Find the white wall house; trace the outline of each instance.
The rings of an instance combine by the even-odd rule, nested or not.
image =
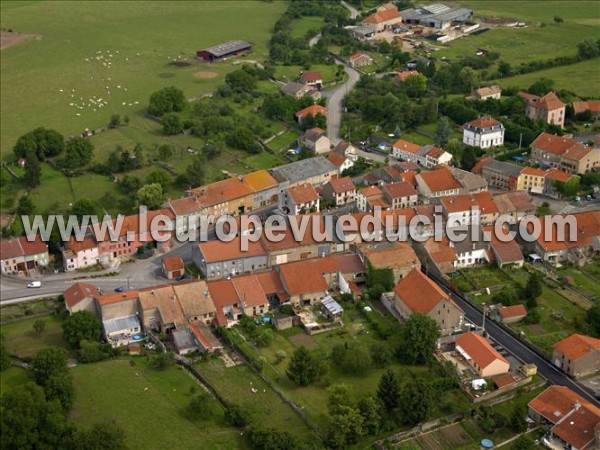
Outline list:
[[[492,147],[502,146],[504,142],[504,137],[505,129],[502,123],[490,117],[483,117],[464,124],[463,129],[463,144],[484,149]]]

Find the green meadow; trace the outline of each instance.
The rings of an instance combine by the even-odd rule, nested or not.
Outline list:
[[[489,51],[498,51],[501,55],[501,59],[508,62],[514,67],[529,61],[550,59],[560,56],[570,56],[576,54],[578,43],[586,39],[597,37],[600,23],[600,16],[597,2],[587,1],[544,1],[540,0],[518,1],[478,1],[466,0],[460,2],[461,6],[473,9],[477,18],[504,18],[525,22],[526,26],[522,28],[497,27],[479,35],[472,35],[450,42],[447,47],[435,53],[438,58],[444,57],[453,60],[468,56],[474,56],[478,49],[483,48]],[[595,85],[585,90],[579,89],[581,81],[590,81],[588,66],[583,66],[581,71],[563,71],[559,68],[551,69],[546,73],[527,74],[525,82],[531,77],[536,79],[540,76],[557,77],[557,87],[570,89],[582,95],[590,95],[598,92],[598,77],[596,77]],[[562,19],[563,23],[554,23],[555,16]],[[590,61],[590,68],[594,63],[597,68],[600,63]]]
[[[1,2],[1,27],[24,33],[38,34],[40,38],[17,44],[1,52],[1,110],[0,147],[3,160],[10,154],[15,141],[21,135],[38,126],[54,128],[66,136],[106,125],[112,114],[128,115],[132,123],[142,120],[150,93],[171,84],[183,89],[188,98],[196,98],[215,89],[224,79],[224,75],[236,68],[236,61],[225,61],[212,64],[197,62],[194,57],[197,50],[232,39],[248,40],[255,45],[250,59],[262,59],[267,53],[267,43],[273,25],[287,7],[285,2],[227,1],[187,2],[183,1],[155,2],[135,1],[114,3],[65,1],[61,2]],[[172,63],[177,60],[188,60],[190,64],[183,67]]]

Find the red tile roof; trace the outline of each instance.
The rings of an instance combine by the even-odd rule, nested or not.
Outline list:
[[[409,78],[420,75],[420,73],[416,70],[403,70],[398,72],[397,76],[399,80],[403,82],[407,80]]]
[[[541,108],[550,111],[562,108],[566,106],[558,97],[555,93],[551,91],[537,100],[530,103],[537,108]]]
[[[329,287],[323,276],[324,273],[334,273],[337,269],[334,261],[329,258],[315,258],[278,265],[278,268],[286,290],[291,295],[297,295],[305,293],[322,292],[326,291]]]
[[[464,124],[465,127],[468,126],[476,128],[489,128],[495,126],[502,125],[502,123],[495,119],[491,117],[482,117],[471,121]]]
[[[206,262],[211,263],[221,261],[226,261],[245,258],[249,257],[266,255],[266,252],[263,248],[260,242],[255,242],[249,241],[247,250],[243,251],[241,248],[241,238],[239,236],[228,242],[221,241],[217,240],[204,242],[197,244]]]
[[[417,153],[421,148],[421,146],[413,143],[412,142],[401,139],[399,139],[393,144],[393,148],[412,153]]]
[[[540,233],[537,242],[541,247],[547,251],[557,251],[593,245],[592,244],[594,237],[600,236],[600,211],[585,212],[572,214],[575,217],[577,225],[575,241],[569,241],[570,231],[567,225],[564,235],[564,242],[558,241],[558,232],[556,226],[552,227],[552,232],[551,236],[547,236],[545,232]],[[539,218],[540,222],[541,230],[545,230],[545,221],[549,216]],[[528,228],[532,226],[530,223]]]
[[[41,254],[48,251],[48,246],[44,243],[38,234],[32,242],[28,241],[26,236],[21,236],[16,238],[0,241],[0,259],[2,260],[25,256],[31,256]]]
[[[592,147],[579,143],[577,143],[565,151],[562,155],[563,158],[568,159],[575,161],[579,161],[585,157],[591,152],[593,151]]]
[[[234,200],[253,194],[253,189],[236,177],[233,177],[207,185],[193,189],[191,193],[196,196],[198,201],[202,207],[207,207],[228,202]]]
[[[553,346],[555,350],[563,354],[572,361],[574,361],[595,351],[600,351],[600,340],[592,337],[579,334],[574,334],[554,344]]]
[[[278,186],[279,183],[275,180],[267,170],[259,170],[243,175],[242,177],[242,181],[255,191],[261,192],[260,191]]]
[[[172,272],[178,270],[183,270],[185,267],[184,263],[181,257],[174,255],[172,256],[164,257],[162,262],[164,267],[167,272]]]
[[[442,301],[447,301],[453,304],[460,310],[458,306],[454,304],[448,295],[434,282],[425,275],[419,269],[415,269],[406,276],[394,287],[394,291],[397,296],[412,312],[426,315]]]
[[[250,308],[264,305],[268,305],[268,300],[260,282],[256,275],[251,274],[231,278],[231,281],[237,295],[244,307]]]
[[[526,175],[540,177],[545,177],[546,173],[545,171],[537,168],[527,167],[525,167],[521,172],[521,174]]]
[[[456,345],[461,347],[472,359],[479,367],[483,369],[498,360],[508,364],[508,361],[496,350],[495,350],[487,340],[481,336],[473,332],[468,332],[456,338]]]
[[[417,191],[415,189],[410,183],[406,182],[398,182],[396,183],[390,183],[382,185],[381,189],[393,199],[398,199],[417,195]]]
[[[217,313],[227,306],[231,306],[239,302],[238,295],[231,281],[231,280],[223,279],[225,280],[211,280],[207,281],[207,285],[215,306],[217,309]]]
[[[520,305],[514,305],[501,307],[498,311],[500,315],[503,319],[507,319],[519,317],[523,317],[527,316],[527,310],[524,305],[518,304]]]
[[[380,11],[370,15],[364,19],[363,18],[363,23],[373,23],[375,24],[385,22],[396,19],[401,20],[401,14],[395,9],[388,9],[386,10]]]
[[[587,448],[586,445],[594,439],[594,431],[600,423],[600,409],[595,406],[568,388],[562,386],[552,385],[530,402],[528,406],[547,420],[554,424],[560,423],[552,428],[552,432],[561,439],[575,448]]]
[[[569,138],[554,135],[546,132],[542,132],[531,144],[531,148],[540,149],[550,153],[558,155],[562,155],[565,151],[576,144],[578,142]]]
[[[355,189],[355,185],[350,177],[343,177],[341,178],[337,178],[333,179],[329,182],[334,193],[341,194]]]
[[[424,244],[424,247],[430,256],[433,261],[438,264],[452,263],[458,260],[456,253],[450,245],[448,238],[444,236],[441,241],[437,242],[433,237],[429,238]]]
[[[277,294],[283,302],[282,296],[285,292],[285,290],[277,272],[273,269],[270,270],[265,272],[256,273],[256,276],[262,287],[266,295],[270,295]]]
[[[115,303],[137,299],[139,295],[139,292],[135,290],[128,291],[103,295],[96,297],[97,302],[102,306]]]
[[[596,100],[590,100],[586,101],[574,101],[572,105],[575,114],[579,114],[584,112],[588,110],[592,111],[594,114],[600,112],[600,101]]]
[[[340,153],[333,151],[328,154],[327,159],[334,165],[339,168],[341,167],[343,163],[347,160],[347,156],[344,155]]]
[[[444,167],[419,174],[421,178],[432,192],[448,191],[458,189],[462,187],[458,181],[453,176],[450,170]]]
[[[94,285],[87,283],[77,282],[63,292],[63,296],[66,304],[69,308],[73,308],[76,304],[80,302],[86,298],[95,298],[101,295],[98,290]]]
[[[301,74],[300,78],[303,82],[316,81],[322,80],[322,77],[321,72],[315,71],[306,71]]]
[[[551,169],[547,171],[546,176],[548,179],[564,183],[570,180],[574,175],[570,174],[559,169]]]
[[[310,184],[303,185],[299,185],[288,188],[287,192],[289,197],[293,200],[296,205],[314,202],[317,201],[319,197],[314,187]]]
[[[185,215],[200,211],[201,207],[196,198],[192,196],[193,197],[188,197],[176,199],[169,200],[168,205],[177,217],[178,216]]]
[[[328,109],[320,105],[318,105],[314,104],[307,107],[296,112],[296,117],[300,118],[304,118],[310,114],[314,116],[320,114],[327,117]]]

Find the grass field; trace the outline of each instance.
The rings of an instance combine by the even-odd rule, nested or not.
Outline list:
[[[595,35],[600,21],[597,3],[590,1],[579,1],[575,2],[530,0],[526,1],[473,1],[465,0],[460,2],[461,6],[472,8],[476,17],[502,17],[526,22],[527,28],[497,28],[480,35],[474,35],[452,41],[447,49],[435,53],[437,57],[455,58],[474,55],[478,48],[501,52],[501,58],[515,66],[522,62],[552,58],[557,56],[572,55],[576,53],[576,46],[578,42]],[[565,21],[561,24],[554,24],[553,17],[558,15]]]
[[[32,318],[1,326],[4,339],[4,344],[9,354],[24,358],[34,356],[40,349],[48,347],[55,347],[66,348],[66,343],[62,337],[61,320],[56,316],[45,316],[40,318],[46,323],[44,332],[40,335],[36,334],[32,326],[37,319]]]
[[[305,37],[308,31],[318,31],[323,27],[324,23],[324,19],[321,17],[303,17],[293,21],[291,28],[291,36],[294,38],[301,38]]]
[[[193,61],[190,66],[181,68],[169,64],[175,58],[193,58],[196,50],[231,39],[242,39],[255,43],[251,59],[260,59],[268,53],[266,46],[272,26],[286,8],[285,2],[232,1],[220,2],[125,2],[119,4],[117,17],[114,3],[92,2],[2,2],[1,7],[1,26],[21,32],[41,34],[41,39],[19,44],[2,51],[1,86],[1,155],[6,157],[18,136],[38,126],[54,128],[66,135],[105,125],[113,113],[130,116],[133,122],[146,105],[150,94],[163,86],[172,85],[182,88],[188,97],[197,97],[212,90],[223,81],[223,75],[237,67],[229,61],[209,65]],[[96,111],[86,105],[93,96],[107,100],[109,105]],[[86,104],[82,109],[71,107],[68,103]]]
[[[249,412],[251,423],[255,424],[272,426],[280,430],[285,430],[300,436],[304,435],[309,429],[289,406],[282,401],[272,389],[253,372],[251,368],[245,365],[240,365],[228,368],[219,360],[202,362],[197,365],[198,370],[202,373],[215,389],[229,401],[239,405]],[[252,388],[257,389],[256,393],[252,392]]]
[[[2,395],[10,390],[22,385],[28,381],[31,381],[28,372],[24,369],[15,366],[11,366],[0,373],[0,395]]]
[[[554,81],[554,87],[557,89],[566,89],[571,91],[582,97],[596,97],[600,91],[600,77],[598,74],[600,67],[600,58],[594,59],[570,65],[557,67],[527,74],[496,80],[503,87],[511,87],[526,88],[541,78],[546,78]]]
[[[223,421],[224,410],[217,401],[213,401],[213,418],[192,423],[182,413],[189,400],[191,388],[202,389],[188,373],[174,365],[161,372],[147,367],[144,359],[138,358],[134,367],[125,359],[78,366],[73,369],[75,392],[75,403],[68,417],[79,426],[85,427],[104,420],[114,420],[125,430],[128,448],[162,448],[185,449],[202,444],[203,448],[223,449],[246,448],[238,430],[225,425]]]

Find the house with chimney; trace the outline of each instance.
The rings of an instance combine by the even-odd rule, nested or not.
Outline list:
[[[62,251],[63,259],[63,268],[68,272],[93,266],[99,264],[100,260],[99,248],[92,234],[88,234],[80,242],[73,236],[65,243]]]
[[[510,366],[509,362],[482,336],[474,332],[470,331],[459,336],[455,342],[455,349],[477,373],[480,378],[489,378],[509,373]]]
[[[546,432],[544,439],[551,448],[565,448],[585,450],[594,450],[600,443],[600,409],[590,402],[568,388],[563,386],[552,385],[528,403],[528,415],[532,422],[542,427]]]
[[[423,172],[416,175],[416,179],[418,187],[418,192],[421,199],[424,203],[429,202],[431,198],[455,195],[457,195],[464,192],[464,188],[456,179],[449,168],[444,167],[433,170],[427,172]]]
[[[519,96],[525,101],[525,115],[532,120],[540,120],[548,124],[555,125],[564,128],[566,106],[555,93],[551,91],[542,97],[524,92],[519,92]]]

